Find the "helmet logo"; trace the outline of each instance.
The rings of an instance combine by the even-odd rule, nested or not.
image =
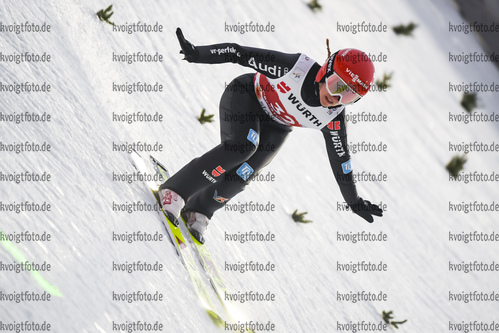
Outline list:
[[[369,88],[365,83],[360,80],[359,79],[359,75],[354,73],[348,68],[346,70],[347,74],[349,74],[352,79],[353,84],[354,83],[358,83],[361,86],[366,89],[370,89]]]
[[[347,49],[345,49],[343,53],[342,52],[341,56],[344,56],[351,50],[353,49],[349,48]]]
[[[327,72],[328,74],[331,70],[333,63],[333,57],[330,57],[329,60],[327,68]]]

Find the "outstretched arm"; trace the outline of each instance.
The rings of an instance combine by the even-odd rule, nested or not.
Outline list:
[[[265,75],[270,78],[277,78],[284,75],[294,66],[300,55],[299,53],[293,54],[286,53],[270,50],[243,46],[233,43],[223,43],[204,46],[195,46],[185,39],[180,28],[177,28],[176,34],[186,60],[190,62],[210,64],[234,63],[251,68]]]
[[[344,111],[337,116],[337,117],[321,130],[325,139],[327,152],[332,170],[345,202],[349,205],[353,212],[370,222],[374,221],[373,215],[382,216],[382,210],[376,205],[364,200],[358,196],[355,184],[353,177],[350,156],[347,146],[347,138]]]

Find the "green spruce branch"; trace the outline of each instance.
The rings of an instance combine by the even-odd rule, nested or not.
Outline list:
[[[392,311],[387,311],[389,312],[382,311],[382,319],[386,322],[384,323],[390,324],[390,320],[393,319],[392,313],[394,312]]]
[[[383,73],[383,79],[381,80],[376,80],[375,83],[379,91],[384,91],[388,88],[391,87],[390,80],[392,79],[393,73],[393,72],[389,74]]]
[[[112,11],[112,6],[114,5],[111,5],[105,9],[106,10],[102,9],[97,12],[97,15],[101,21],[104,21],[112,25],[116,25],[113,22],[109,21],[110,17],[115,13],[113,12]]]
[[[399,25],[392,28],[395,33],[395,34],[399,35],[408,36],[412,36],[413,31],[414,31],[417,26],[417,25],[412,22],[408,23],[410,24],[404,25]]]
[[[308,212],[298,213],[296,208],[296,210],[292,213],[292,217],[295,222],[304,223],[310,223],[313,221],[309,220],[305,220],[305,215],[309,213]]]
[[[207,122],[211,122],[210,123],[214,121],[212,118],[213,118],[214,114],[208,115],[205,114],[206,110],[203,108],[201,112],[201,113],[200,117],[197,118],[200,123],[203,124]]]
[[[322,10],[322,6],[319,4],[318,0],[312,0],[306,5],[313,11],[318,11]]]
[[[461,155],[462,156],[457,155],[453,157],[452,158],[448,163],[446,166],[447,171],[448,171],[453,178],[456,179],[460,171],[464,168],[464,164],[467,162],[467,158],[465,154]]]
[[[400,325],[408,321],[406,320],[408,319],[401,321],[392,321],[393,317],[392,315],[393,311],[387,311],[389,312],[382,311],[382,318],[386,324],[388,324],[393,326],[397,329],[398,329],[398,325]]]
[[[463,95],[460,103],[463,108],[468,112],[471,112],[477,105],[476,93],[463,93]]]

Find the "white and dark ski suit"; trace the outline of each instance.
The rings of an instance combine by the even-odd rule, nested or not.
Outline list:
[[[196,46],[200,56],[194,62],[209,64],[235,63],[253,69],[256,73],[240,75],[227,85],[220,102],[220,121],[221,143],[203,155],[191,161],[160,187],[171,189],[180,195],[186,202],[186,210],[202,213],[209,218],[229,200],[242,191],[255,175],[273,159],[294,127],[302,127],[316,129],[322,131],[330,164],[334,175],[346,203],[354,204],[359,200],[351,171],[350,155],[347,148],[347,137],[345,125],[344,106],[329,108],[324,107],[320,104],[318,83],[314,80],[320,68],[319,64],[303,54],[289,54],[263,49],[241,46],[230,42],[207,46]]]

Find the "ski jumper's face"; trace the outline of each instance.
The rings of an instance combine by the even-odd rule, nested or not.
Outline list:
[[[320,102],[323,107],[332,107],[340,105],[339,98],[338,96],[331,96],[327,90],[326,87],[325,83],[319,83]]]

